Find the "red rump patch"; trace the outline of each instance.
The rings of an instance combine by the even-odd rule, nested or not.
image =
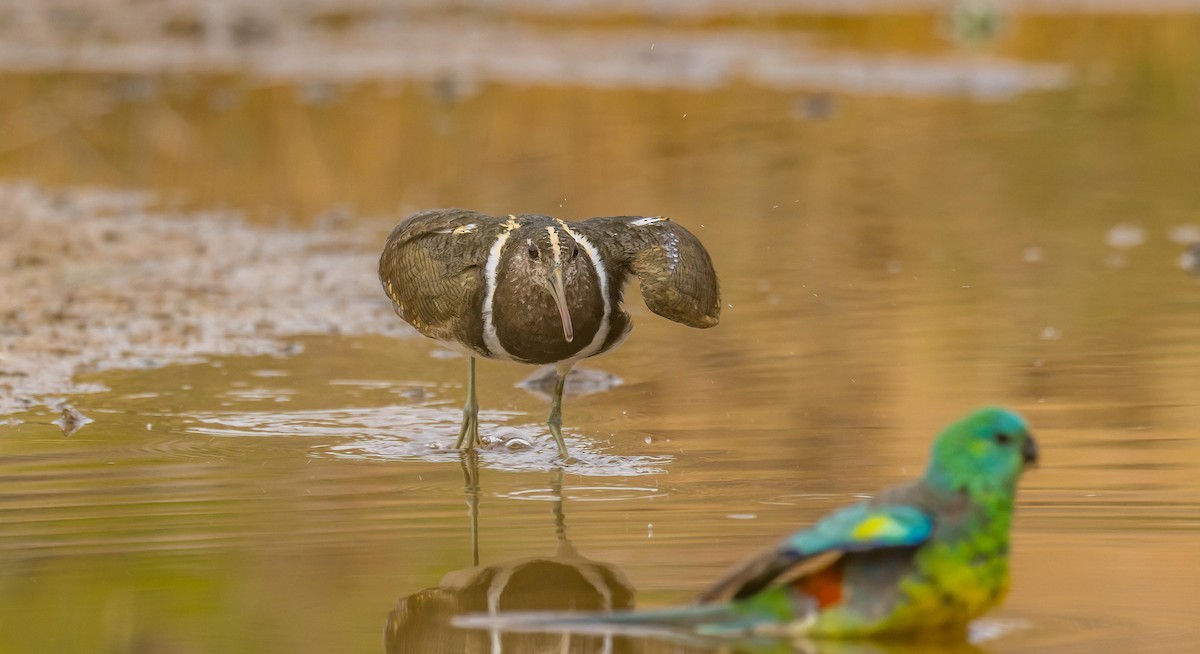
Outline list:
[[[815,599],[822,610],[841,601],[843,596],[843,578],[841,561],[837,561],[827,567],[797,579],[793,583],[793,588]]]

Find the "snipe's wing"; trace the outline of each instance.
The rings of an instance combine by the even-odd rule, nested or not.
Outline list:
[[[618,281],[630,272],[638,277],[642,294],[648,307],[658,315],[692,327],[707,328],[718,324],[720,310],[719,283],[708,252],[697,238],[682,226],[663,217],[616,216],[594,218],[571,224],[572,228],[584,236],[601,252],[606,266],[618,266]]]
[[[380,258],[379,278],[398,315],[428,337],[446,340],[455,338],[456,318],[468,310],[474,294],[482,281],[482,273],[490,248],[504,229],[505,219],[463,209],[450,208],[421,211],[402,220],[390,233]]]

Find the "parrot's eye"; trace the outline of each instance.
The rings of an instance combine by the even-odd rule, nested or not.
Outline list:
[[[994,440],[1000,445],[1008,445],[1012,441],[1012,437],[1006,433],[999,433],[994,436]]]
[[[530,258],[535,260],[539,258],[539,252],[537,248],[534,244],[530,243],[528,246],[528,253]]]

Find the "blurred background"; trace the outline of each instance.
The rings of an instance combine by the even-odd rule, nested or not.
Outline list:
[[[1200,108],[1200,3],[1189,0],[44,0],[0,0],[0,547],[0,652],[493,652],[499,641],[450,629],[447,615],[475,609],[499,570],[582,571],[584,597],[656,606],[686,601],[731,564],[829,510],[920,472],[933,434],[958,415],[985,403],[1022,410],[1043,444],[1043,467],[1025,478],[1015,530],[1013,595],[954,652],[1195,652],[1200,601],[1200,284]],[[722,325],[702,333],[656,318],[628,288],[636,330],[619,350],[595,361],[563,417],[576,463],[559,470],[542,425],[547,399],[518,385],[533,369],[481,361],[478,385],[485,435],[532,444],[464,457],[446,448],[458,429],[465,361],[402,325],[379,288],[374,269],[387,230],[410,211],[443,206],[577,218],[618,214],[669,215],[706,243],[722,281]],[[649,642],[516,640],[505,651],[684,651]],[[513,585],[514,607],[542,591]]]

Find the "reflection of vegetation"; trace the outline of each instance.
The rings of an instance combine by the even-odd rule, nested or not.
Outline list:
[[[952,3],[947,20],[947,30],[950,37],[959,42],[968,45],[978,45],[985,44],[997,38],[1004,25],[1005,19],[1002,12],[1002,7],[997,0],[956,0]]]
[[[455,629],[449,622],[454,615],[503,611],[578,610],[585,611],[608,611],[633,607],[634,590],[619,569],[611,565],[592,561],[580,555],[567,537],[562,496],[562,470],[552,473],[553,510],[558,540],[557,550],[553,555],[528,557],[479,567],[478,527],[479,507],[478,460],[475,451],[465,451],[462,458],[471,523],[473,566],[446,575],[439,585],[402,598],[389,616],[386,632],[386,644],[388,653],[459,654],[466,651],[490,651],[490,644],[498,638],[505,651],[546,651],[563,647],[562,651],[599,651],[603,646],[613,647],[612,637],[573,635],[519,634],[494,635],[484,632]],[[606,651],[630,651],[625,647]]]
[[[1129,119],[1144,111],[1167,131],[1190,130],[1196,83],[1189,71],[1197,56],[1196,18],[1061,18],[1021,16],[1021,30],[1004,40],[1001,56],[1023,61],[1048,59],[1080,66],[1084,82],[1102,77],[1106,85],[983,108],[957,103],[912,106],[877,97],[866,108],[839,96],[839,120],[821,128],[791,119],[792,94],[735,85],[705,93],[481,85],[460,81],[271,85],[233,75],[175,78],[121,75],[4,75],[0,105],[0,174],[58,183],[104,183],[184,191],[204,207],[233,205],[273,221],[283,211],[306,217],[346,205],[371,212],[454,204],[495,211],[528,210],[580,217],[649,206],[697,216],[707,207],[750,221],[777,223],[779,215],[756,211],[799,198],[807,209],[847,203],[867,211],[894,206],[908,221],[927,222],[934,214],[912,206],[913,197],[945,195],[947,187],[981,195],[979,205],[1020,202],[1022,195],[1036,190],[1046,166],[1085,149],[1078,168],[1060,168],[1053,191],[1087,187],[1090,167],[1123,185],[1135,180],[1154,187],[1187,181],[1174,162],[1191,161],[1194,139],[1162,134],[1120,138]],[[947,55],[930,15],[808,18],[783,35],[806,36],[854,51],[872,50]],[[1007,165],[1029,166],[1032,179],[1016,189],[995,176]],[[994,29],[986,11],[965,13],[972,33]],[[701,97],[706,111],[680,119]],[[988,0],[960,0],[963,7],[990,6]],[[1006,141],[986,148],[988,136],[999,133]],[[1021,207],[1009,207],[1006,218],[1021,220]],[[905,162],[874,170],[872,162]]]

